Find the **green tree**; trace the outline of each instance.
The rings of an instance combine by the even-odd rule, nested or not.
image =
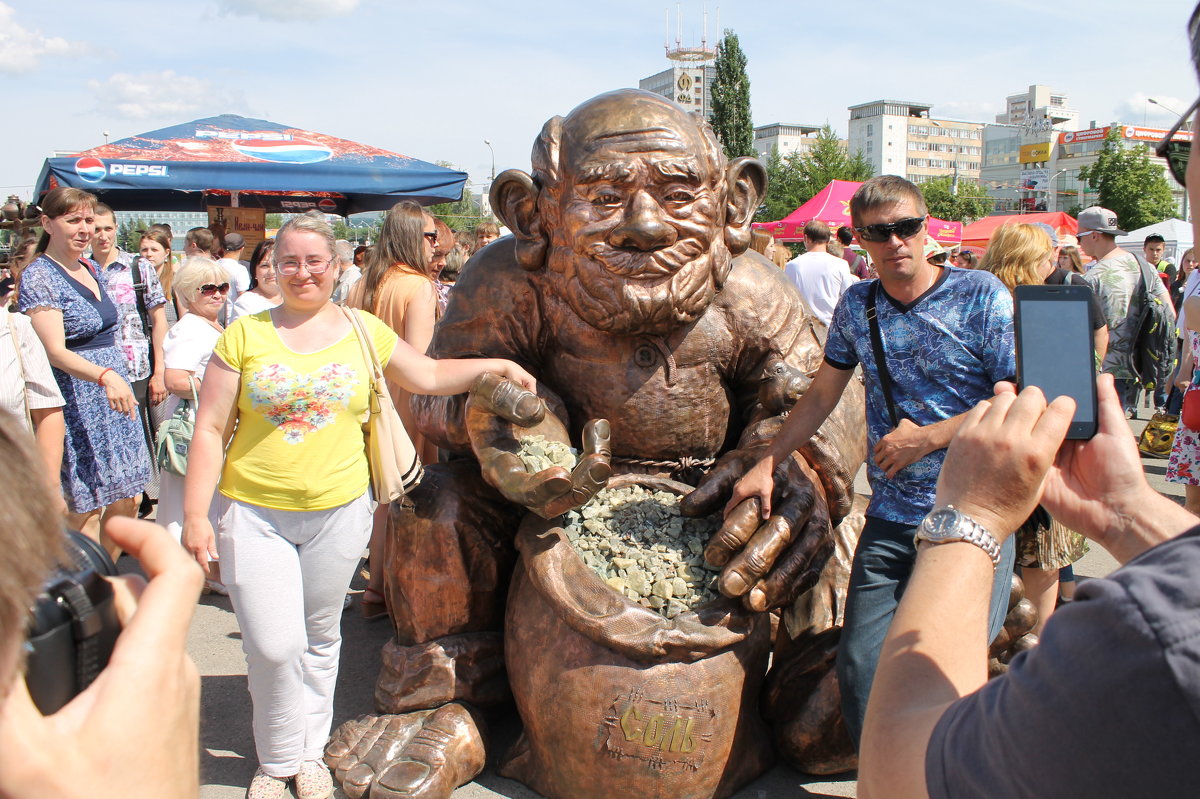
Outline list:
[[[117,245],[127,252],[137,252],[140,248],[142,233],[150,227],[151,222],[144,218],[139,216],[118,225],[117,238]]]
[[[484,215],[479,200],[468,191],[464,191],[460,199],[450,202],[437,204],[427,207],[429,212],[440,219],[456,232],[471,232],[481,221],[496,221],[494,216]],[[447,161],[436,161],[436,165],[461,171],[456,165]]]
[[[275,213],[269,213],[265,215],[265,220],[264,224],[266,229],[277,229],[283,225],[285,218],[283,214]]]
[[[994,199],[989,196],[985,188],[977,182],[949,176],[945,176],[923,183],[920,187],[931,215],[940,219],[968,223],[973,222],[991,213],[995,206]]]
[[[1119,126],[1112,126],[1095,163],[1080,170],[1078,178],[1087,182],[1098,194],[1098,204],[1114,212],[1122,228],[1132,230],[1173,217],[1178,213],[1169,184],[1160,165],[1151,160],[1144,145],[1123,146]]]
[[[723,38],[717,47],[714,65],[715,77],[711,87],[712,107],[712,127],[728,158],[757,155],[753,145],[753,127],[750,102],[750,83],[746,70],[747,59],[740,47],[737,35],[727,28]]]
[[[814,196],[833,180],[864,181],[873,176],[872,167],[861,153],[849,154],[830,125],[826,124],[820,130],[812,147],[804,154],[793,152],[781,157],[776,150],[767,159],[768,182],[767,195],[756,216],[756,221],[772,221],[780,219]]]

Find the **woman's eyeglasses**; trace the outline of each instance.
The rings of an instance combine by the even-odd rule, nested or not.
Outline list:
[[[1200,98],[1182,114],[1173,127],[1155,147],[1155,153],[1166,160],[1170,171],[1174,179],[1182,186],[1186,186],[1186,171],[1192,145],[1192,141],[1174,139],[1175,135],[1188,123],[1200,106]]]
[[[317,275],[325,273],[332,263],[332,259],[324,259],[312,258],[304,261],[292,260],[285,260],[276,263],[276,267],[279,273],[288,276],[296,274],[302,265],[310,275]]]
[[[423,236],[431,243],[436,244],[438,241],[438,233],[435,231],[431,232],[423,232]]]
[[[204,284],[199,287],[199,294],[206,296],[213,296],[217,294],[227,294],[230,288],[230,284],[228,282],[220,284]]]

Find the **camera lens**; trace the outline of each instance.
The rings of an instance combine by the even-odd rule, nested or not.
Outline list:
[[[115,606],[113,588],[105,578],[118,575],[115,563],[97,542],[77,532],[69,532],[65,538],[65,559],[47,578],[31,615],[28,638],[29,650],[26,667],[26,682],[35,704],[44,714],[54,713],[90,684],[107,664],[121,628]]]
[[[118,575],[118,570],[116,564],[109,556],[99,542],[77,531],[68,531],[65,543],[66,561],[62,565],[68,572],[79,573],[91,570],[102,576],[109,577],[114,577]]]

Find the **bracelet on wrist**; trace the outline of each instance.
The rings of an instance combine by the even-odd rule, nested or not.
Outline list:
[[[105,368],[100,374],[96,381],[98,385],[104,386],[103,380],[106,374],[114,370],[111,368]]]

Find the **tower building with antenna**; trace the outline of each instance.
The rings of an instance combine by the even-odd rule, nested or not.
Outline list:
[[[670,9],[666,10],[666,27],[664,39],[665,54],[671,65],[668,69],[640,80],[639,88],[653,92],[676,102],[685,108],[702,114],[707,119],[711,118],[712,108],[711,87],[715,77],[715,67],[716,47],[709,47],[707,39],[708,11],[704,10],[701,38],[698,44],[685,45],[682,3],[676,3],[675,38],[672,44]],[[719,30],[719,10],[716,24]]]

